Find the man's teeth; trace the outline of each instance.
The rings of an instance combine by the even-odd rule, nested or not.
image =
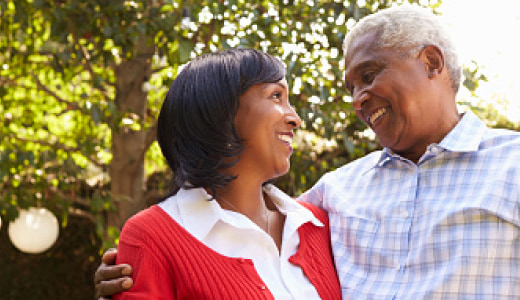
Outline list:
[[[278,135],[278,138],[281,140],[290,144],[292,143],[292,137],[291,137],[288,135]]]
[[[377,110],[377,111],[367,118],[369,123],[372,124],[374,124],[375,121],[387,111],[386,108],[381,108]]]

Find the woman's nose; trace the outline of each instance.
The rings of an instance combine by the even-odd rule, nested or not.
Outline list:
[[[301,119],[292,106],[291,107],[290,105],[288,114],[286,116],[286,122],[287,124],[291,124],[294,128],[296,128],[300,126],[302,121]]]

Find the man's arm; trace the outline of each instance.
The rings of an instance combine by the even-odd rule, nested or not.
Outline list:
[[[99,300],[106,300],[111,299],[111,296],[117,293],[130,289],[133,285],[133,280],[129,277],[132,273],[132,268],[130,265],[126,264],[115,265],[117,253],[117,249],[109,249],[103,255],[101,264],[95,272],[94,280],[96,292],[96,298]]]

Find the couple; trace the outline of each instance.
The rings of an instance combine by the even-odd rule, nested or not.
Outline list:
[[[265,181],[288,171],[292,131],[301,122],[289,105],[283,71],[273,57],[251,50],[235,50],[204,56],[189,64],[174,82],[161,111],[158,140],[180,187],[173,196],[129,220],[122,231],[117,262],[132,264],[134,287],[116,296],[122,299],[174,299],[190,288],[193,295],[206,288],[219,291],[198,297],[237,299],[340,299],[519,299],[520,292],[520,133],[488,128],[471,112],[458,113],[455,99],[461,79],[461,68],[450,40],[435,16],[417,8],[403,6],[380,11],[361,20],[347,36],[345,42],[345,83],[351,94],[356,112],[373,130],[384,149],[370,154],[322,177],[314,187],[294,201]],[[101,266],[96,274],[98,296],[106,296],[122,291],[120,273],[129,266]],[[198,137],[206,119],[194,120],[195,129],[175,117],[178,105],[195,113],[190,117],[206,116],[220,134],[208,132],[201,142],[205,143],[198,151],[185,145]],[[190,90],[178,97],[195,97],[192,103],[175,103],[176,84]],[[204,90],[212,91],[211,100],[224,97],[226,102],[204,103]],[[223,70],[241,70],[237,77],[225,78]],[[188,81],[191,66],[197,66],[199,74]],[[203,279],[183,281],[194,271]],[[222,85],[231,86],[224,95]],[[222,120],[223,111],[232,114]],[[330,241],[325,237],[330,226]],[[108,262],[114,253],[105,255]],[[186,158],[174,156],[184,152]],[[335,258],[330,257],[329,244]],[[243,57],[253,57],[254,63]]]

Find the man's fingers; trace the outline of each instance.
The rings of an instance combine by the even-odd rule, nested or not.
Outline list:
[[[133,280],[130,278],[125,278],[122,283],[122,286],[124,290],[126,290],[130,289],[133,285]]]
[[[117,249],[113,248],[109,248],[111,249],[107,249],[105,253],[103,254],[102,258],[102,262],[108,265],[114,265],[116,261],[117,251]]]
[[[132,268],[126,264],[115,265],[117,253],[117,249],[109,249],[103,255],[101,264],[96,271],[94,275],[94,280],[96,292],[96,297],[100,300],[108,300],[112,295],[131,288],[134,282],[128,276],[132,274]]]
[[[102,263],[95,272],[94,281],[96,285],[102,282],[115,279],[120,278],[124,276],[128,276],[132,274],[132,268],[127,264],[112,265],[108,265],[104,263]]]
[[[120,278],[108,281],[103,281],[97,284],[96,285],[96,297],[99,299],[106,299],[103,297],[109,297],[114,294],[122,292],[132,287],[133,283],[132,278],[127,277]]]

